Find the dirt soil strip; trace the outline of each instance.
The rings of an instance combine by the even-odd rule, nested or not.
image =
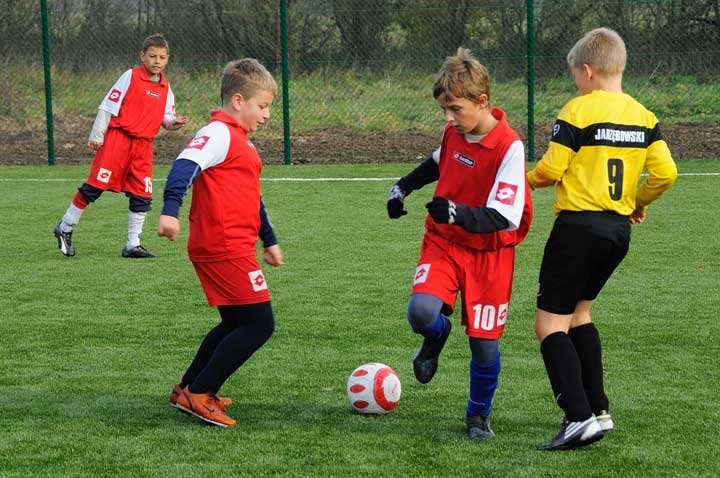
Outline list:
[[[420,161],[439,146],[439,134],[430,134],[418,131],[391,132],[358,131],[337,129],[294,133],[291,143],[292,159],[295,164],[335,164],[401,162],[414,163]],[[47,148],[44,125],[19,125],[9,121],[0,122],[0,164],[47,164]],[[675,159],[720,159],[720,125],[716,123],[684,124],[665,126],[663,132]],[[55,164],[74,164],[89,163],[93,156],[86,147],[87,131],[90,126],[78,121],[59,122],[55,123]],[[189,134],[183,131],[163,132],[155,140],[155,164],[167,164],[173,161],[189,139]],[[254,140],[265,164],[283,164],[284,145],[282,137],[269,137],[259,133]],[[538,159],[546,148],[551,126],[542,126],[537,129],[534,159]],[[525,131],[518,127],[518,132],[524,140]]]

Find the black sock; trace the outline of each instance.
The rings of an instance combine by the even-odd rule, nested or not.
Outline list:
[[[210,392],[216,394],[228,378],[254,354],[270,337],[274,330],[274,319],[270,302],[240,306],[219,307],[223,321],[234,327],[222,340],[218,345],[206,365],[190,385],[190,391],[194,393]]]
[[[603,410],[609,410],[609,401],[604,391],[602,358],[600,337],[597,329],[593,323],[588,323],[575,328],[571,328],[568,334],[574,345],[581,363],[583,385],[593,413],[597,414]]]
[[[200,372],[206,365],[218,345],[234,328],[224,322],[222,322],[210,330],[201,343],[199,348],[193,360],[186,371],[179,385],[181,389],[192,383]]]
[[[583,421],[590,417],[592,412],[583,388],[580,361],[571,340],[565,332],[556,332],[545,337],[541,344],[541,351],[550,382],[558,405],[564,410],[566,418],[570,421]]]

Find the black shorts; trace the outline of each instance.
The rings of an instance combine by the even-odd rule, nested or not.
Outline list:
[[[537,308],[556,314],[572,314],[578,302],[584,300],[594,300],[610,276],[626,255],[630,244],[630,224],[628,218],[611,212],[601,211],[563,211],[557,217],[545,247],[539,278],[539,285],[537,303]]]

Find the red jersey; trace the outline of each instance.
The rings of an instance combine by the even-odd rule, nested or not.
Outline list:
[[[192,200],[189,218],[190,224],[188,246],[189,257],[192,262],[210,262],[234,259],[255,255],[260,226],[260,178],[262,163],[258,153],[244,130],[233,117],[222,111],[212,111],[211,122],[199,130],[183,151],[179,154],[178,159],[188,159],[199,165],[202,170],[192,188]]]
[[[494,209],[509,221],[509,226],[506,230],[490,233],[473,233],[455,225],[436,223],[429,214],[425,223],[428,233],[436,234],[454,243],[476,250],[494,250],[505,247],[511,247],[522,241],[527,235],[532,217],[532,203],[526,178],[524,148],[521,140],[507,122],[503,110],[493,107],[492,114],[499,122],[480,142],[470,142],[449,124],[445,128],[439,153],[439,167],[440,175],[434,195],[473,207],[487,206]]]
[[[164,116],[174,117],[174,96],[165,77],[161,72],[159,82],[155,83],[149,78],[145,65],[140,65],[124,73],[113,86],[103,100],[99,108],[110,113],[112,117],[109,123],[109,128],[119,128],[125,131],[131,138],[153,139],[162,125]]]

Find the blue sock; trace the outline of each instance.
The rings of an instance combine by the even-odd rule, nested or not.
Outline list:
[[[449,324],[449,320],[441,314],[438,314],[433,322],[429,325],[425,327],[421,328],[417,328],[410,322],[414,332],[422,335],[427,338],[432,339],[436,339],[443,335],[446,331]]]
[[[474,416],[481,415],[486,417],[490,415],[501,366],[500,354],[497,358],[497,361],[489,363],[478,363],[472,358],[470,364],[470,396],[466,411],[466,416]]]

